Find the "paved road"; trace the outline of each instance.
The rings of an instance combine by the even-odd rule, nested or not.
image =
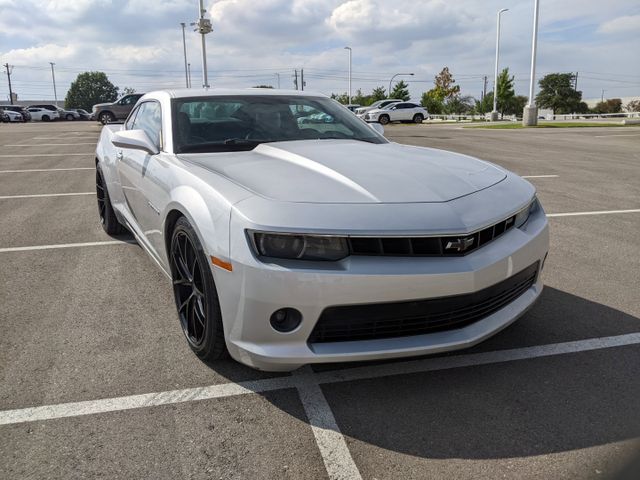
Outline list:
[[[0,429],[0,478],[322,478],[344,472],[344,478],[609,478],[627,461],[638,447],[640,382],[640,212],[615,213],[640,208],[640,129],[492,130],[464,129],[454,126],[388,126],[387,137],[399,142],[457,151],[495,162],[531,179],[548,214],[603,211],[609,213],[551,217],[551,248],[544,274],[547,287],[539,304],[513,326],[471,350],[436,357],[355,365],[320,365],[292,376],[260,373],[230,361],[205,366],[192,355],[181,336],[168,281],[130,238],[113,239],[102,232],[96,214],[92,149],[100,130],[94,123],[0,124],[0,375],[0,411],[18,410]],[[45,420],[24,421],[38,406],[55,406],[37,411]],[[79,243],[91,244],[64,248],[28,249],[24,248]]]

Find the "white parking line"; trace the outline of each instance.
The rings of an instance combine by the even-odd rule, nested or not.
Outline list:
[[[633,213],[639,213],[640,209],[629,209],[625,210],[618,210],[598,211],[576,212],[561,213],[547,214],[546,217],[562,217],[573,216],[596,215],[616,214]]]
[[[6,147],[28,147],[63,146],[86,145],[96,145],[96,142],[79,142],[77,143],[61,143],[39,144],[15,144],[3,145]]]
[[[317,377],[308,365],[294,372],[294,376],[299,378],[297,389],[304,409],[319,449],[327,472],[330,479],[351,480],[358,480],[362,478],[358,469],[351,455],[343,435],[338,426],[332,411],[316,379]]]
[[[67,138],[72,139],[93,139],[98,140],[99,135],[70,135],[72,136],[67,136]],[[61,138],[59,137],[33,137],[32,140],[58,140]]]
[[[528,176],[523,176],[520,178],[526,178],[524,179],[531,178],[556,178],[560,176],[558,175],[530,175]]]
[[[5,173],[21,173],[44,172],[63,171],[86,170],[95,170],[95,167],[75,167],[71,168],[63,168],[41,169],[35,169],[13,170],[0,170],[0,174]]]
[[[3,158],[26,157],[38,157],[61,156],[87,156],[91,155],[94,156],[96,152],[89,152],[87,153],[63,153],[31,154],[1,154],[0,157]]]
[[[320,384],[369,379],[391,376],[476,366],[539,358],[625,346],[640,344],[640,332],[621,335],[505,350],[432,358],[378,365],[350,368],[318,373],[312,373],[308,370],[297,375],[251,381],[128,396],[0,411],[0,425],[38,421],[158,406],[262,392],[307,386],[309,382]]]
[[[640,136],[640,134],[612,134],[610,135],[595,135],[594,138],[613,137],[631,137]]]
[[[17,195],[0,196],[0,200],[5,199],[33,198],[50,197],[74,196],[85,195],[95,195],[97,192],[79,192],[77,193],[65,193],[43,194]]]
[[[114,240],[112,241],[106,241],[88,242],[76,243],[58,244],[42,245],[18,247],[10,247],[0,248],[0,253],[17,252],[40,250],[59,249],[82,247],[129,244],[136,244],[135,240]]]

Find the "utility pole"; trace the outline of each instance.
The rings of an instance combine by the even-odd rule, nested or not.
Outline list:
[[[482,101],[486,97],[488,77],[485,75],[483,78],[483,87],[481,99]]]
[[[352,81],[352,48],[347,46],[343,48],[349,51],[349,60],[348,81],[348,104],[351,104],[351,95],[352,87],[351,89]]]
[[[5,66],[8,79],[9,93],[10,100],[10,104],[13,105],[13,95],[11,81],[11,74],[14,66],[10,66],[7,62],[4,66]]]
[[[535,87],[535,75],[536,57],[537,43],[538,27],[539,5],[539,0],[534,0],[533,32],[532,39],[531,65],[530,78],[529,100],[523,111],[523,126],[535,126],[538,122],[538,110],[535,101],[534,93]]]
[[[184,58],[185,76],[186,88],[189,88],[189,79],[188,70],[187,57],[186,44],[185,29],[186,25],[184,22],[180,22],[180,23],[182,30],[183,48]]]
[[[601,103],[604,102],[604,92],[607,90],[603,89],[602,88],[601,95]]]
[[[280,74],[276,72],[275,74],[277,78],[277,88],[280,89]]]
[[[294,80],[295,90],[298,90],[298,74],[297,70],[298,69],[294,70]]]
[[[192,84],[191,83],[191,66],[189,62],[187,65],[188,76],[188,80],[187,85],[188,83],[188,88],[191,88]]]
[[[58,106],[57,95],[55,78],[54,67],[55,63],[51,62],[49,62],[51,66],[52,78],[53,81],[54,97],[56,107]]]
[[[576,72],[575,76],[574,91],[578,92],[577,91],[578,77],[578,72]]]
[[[301,71],[300,81],[301,87],[301,91],[304,91],[305,82],[304,81],[304,71],[302,68]]]
[[[493,107],[491,114],[491,121],[498,121],[497,102],[497,80],[498,74],[499,54],[499,50],[501,23],[501,14],[509,10],[504,8],[499,10],[497,14],[496,44],[495,57],[495,67],[494,84]]]
[[[196,22],[190,24],[197,27],[194,31],[200,32],[201,36],[202,65],[203,69],[203,88],[209,88],[206,57],[206,46],[205,35],[212,32],[211,20],[204,18],[205,11],[203,4],[203,0],[199,0],[199,20]]]

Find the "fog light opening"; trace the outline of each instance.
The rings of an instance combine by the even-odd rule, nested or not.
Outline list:
[[[277,331],[283,333],[287,333],[296,329],[300,324],[302,320],[302,314],[296,309],[287,307],[275,311],[270,318],[270,325]]]

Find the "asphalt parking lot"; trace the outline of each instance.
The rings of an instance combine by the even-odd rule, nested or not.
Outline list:
[[[551,248],[544,272],[546,287],[539,303],[514,325],[472,349],[434,357],[351,365],[322,365],[285,375],[261,373],[227,360],[211,366],[197,360],[184,341],[174,309],[170,284],[144,252],[129,237],[115,239],[104,234],[99,224],[94,193],[94,150],[100,128],[91,121],[0,126],[0,374],[0,478],[164,478],[419,479],[536,478],[612,478],[638,452],[640,387],[640,128],[593,128],[514,130],[465,129],[458,126],[390,125],[385,133],[393,141],[456,151],[492,161],[530,179],[551,219]]]

